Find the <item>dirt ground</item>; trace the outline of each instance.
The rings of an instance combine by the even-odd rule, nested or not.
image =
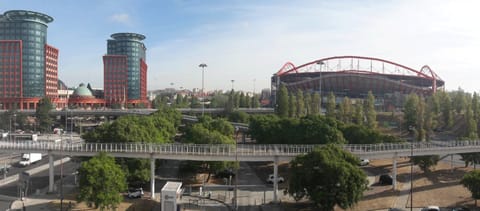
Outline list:
[[[117,210],[134,211],[150,211],[158,202],[148,199],[150,198],[144,197],[141,199],[130,199],[125,197],[124,201],[118,206]],[[71,205],[71,209],[67,210],[78,211],[99,211],[100,209],[89,208],[85,202],[79,203],[75,202],[75,194],[71,194],[66,196],[63,202],[64,209],[70,205]],[[51,210],[60,210],[60,200],[55,200],[50,203]]]
[[[472,170],[472,168],[455,167],[452,169],[449,163],[441,162],[429,172],[425,173],[416,166],[413,169],[413,207],[424,207],[430,205],[436,205],[442,207],[450,207],[462,205],[473,208],[474,202],[468,189],[464,188],[459,182],[465,173]],[[347,211],[351,211],[384,210],[394,206],[402,189],[410,189],[404,186],[410,179],[410,164],[408,158],[401,158],[397,160],[397,190],[392,190],[392,186],[381,186],[377,184],[373,184],[368,190],[364,192],[364,198],[353,208]],[[377,175],[374,180],[378,183],[378,175],[387,173],[392,174],[392,159],[385,159],[383,160],[371,160],[370,165],[363,167],[370,175]],[[146,198],[133,200],[125,198],[117,210],[149,210],[157,203]],[[249,164],[255,171],[260,179],[265,178],[273,172],[273,167],[271,162],[255,162]],[[303,203],[298,203],[284,202],[284,211],[297,210],[309,211],[315,210],[309,203],[304,201]],[[74,195],[65,196],[64,206],[72,203],[73,210],[96,210],[87,207],[85,203],[76,204]],[[283,177],[288,181],[288,163],[283,163],[278,167],[279,175]],[[59,210],[60,204],[58,200],[51,203],[52,210]],[[223,181],[211,176],[209,183],[216,183],[221,184]],[[196,177],[197,182],[205,179],[207,175],[201,174]],[[285,188],[289,185],[287,183],[279,184],[279,188]],[[410,198],[408,197],[407,204],[402,206],[409,207]],[[344,209],[336,208],[335,211],[341,211]]]
[[[471,193],[459,183],[465,173],[472,170],[472,168],[455,167],[452,169],[450,164],[445,162],[439,162],[431,171],[426,173],[416,166],[413,167],[413,207],[421,208],[430,205],[436,205],[442,207],[452,207],[462,205],[470,208],[474,208],[474,201],[471,197]],[[347,211],[384,210],[394,206],[400,194],[400,190],[405,189],[409,190],[409,187],[404,187],[405,183],[410,180],[410,164],[408,158],[401,158],[397,160],[397,190],[393,190],[391,186],[382,186],[374,183],[368,190],[364,192],[364,198],[353,208]],[[378,175],[385,174],[392,174],[392,159],[384,159],[382,160],[371,160],[370,165],[363,167],[370,175],[377,175],[374,180],[378,183]],[[259,163],[261,162],[250,165],[256,169],[256,173],[262,178],[271,173],[273,168],[271,163]],[[286,210],[300,210],[307,211],[314,210],[310,204],[306,203],[284,203]],[[288,164],[285,163],[279,166],[279,174],[288,180]],[[409,207],[410,198],[407,196],[407,203],[403,207]],[[281,184],[280,187],[286,187],[288,184]],[[337,207],[335,210],[338,211],[344,210]],[[401,207],[399,202],[397,206]]]

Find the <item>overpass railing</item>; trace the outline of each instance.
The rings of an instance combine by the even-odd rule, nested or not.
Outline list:
[[[164,144],[142,143],[73,143],[31,142],[14,142],[4,141],[0,143],[0,150],[5,151],[35,151],[54,151],[77,152],[85,152],[96,153],[100,152],[115,153],[147,153],[162,154],[185,155],[231,156],[294,156],[311,152],[315,148],[323,145],[273,145],[251,144],[240,144],[236,145],[230,144]],[[357,154],[388,152],[403,152],[407,151],[420,152],[444,150],[447,152],[451,149],[480,149],[480,141],[474,141],[427,142],[413,143],[393,143],[371,144],[341,145],[344,150]]]

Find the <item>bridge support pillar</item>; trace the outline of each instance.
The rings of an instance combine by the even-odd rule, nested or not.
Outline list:
[[[54,190],[54,157],[51,151],[48,153],[49,161],[49,181],[48,192],[52,193]]]
[[[153,154],[151,154],[150,163],[151,176],[150,174],[151,179],[150,183],[151,187],[151,199],[154,200],[155,198],[155,157],[154,159]]]
[[[278,202],[278,163],[279,161],[278,156],[275,156],[274,159],[274,174],[273,191],[273,202],[276,203]]]
[[[393,190],[396,190],[397,188],[397,158],[397,154],[399,153],[395,152],[393,158],[393,173],[392,177],[393,181],[392,182]]]

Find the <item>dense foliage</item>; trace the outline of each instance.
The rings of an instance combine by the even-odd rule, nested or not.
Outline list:
[[[100,153],[100,154],[81,164],[81,166],[78,170],[79,180],[79,193],[77,197],[77,201],[85,201],[91,208],[92,204],[96,208],[100,208],[101,210],[108,209],[115,210],[116,206],[123,200],[123,196],[119,193],[126,191],[127,187],[124,172],[115,162],[114,158],[108,156],[104,153]]]
[[[339,128],[340,128],[339,122],[333,119],[318,115],[310,115],[298,119],[288,118],[279,118],[278,116],[270,115],[264,115],[260,116],[252,116],[249,128],[251,137],[257,141],[257,143],[266,144],[316,144],[339,143],[345,143],[345,140]]]
[[[42,98],[39,102],[37,107],[36,110],[36,119],[39,121],[38,126],[39,131],[44,132],[50,132],[52,128],[53,121],[49,114],[52,109],[54,108],[49,98]]]
[[[480,199],[480,172],[479,170],[475,170],[465,174],[460,183],[465,187],[470,190],[470,191],[472,194],[472,198],[476,199],[475,200],[475,208],[477,205],[477,199]]]
[[[148,116],[126,116],[120,117],[111,123],[105,123],[96,128],[95,130],[87,133],[82,136],[87,142],[110,143],[123,143],[127,142],[144,143],[171,143],[176,133],[176,128],[180,125],[181,115],[178,111],[168,108],[163,108]],[[147,182],[150,178],[150,167],[149,160],[145,159],[123,158],[117,158],[117,163],[127,170],[126,174],[129,184],[137,183],[140,184]]]
[[[213,119],[209,116],[204,116],[199,118],[199,122],[187,127],[184,137],[184,142],[188,143],[199,144],[235,144],[235,140],[233,138],[234,132],[234,128],[229,122],[224,119]],[[195,169],[194,172],[198,170],[205,170],[208,172],[208,176],[207,181],[210,179],[210,175],[224,169],[231,168],[237,168],[238,164],[233,162],[221,161],[210,161],[194,162],[192,161],[187,164],[191,169],[189,170]]]
[[[308,154],[297,157],[290,162],[290,175],[288,193],[297,200],[307,198],[313,201],[320,211],[333,211],[336,204],[343,209],[350,208],[362,198],[363,192],[367,189],[368,181],[366,175],[358,166],[359,160],[351,154],[334,145],[329,145],[319,148]]]

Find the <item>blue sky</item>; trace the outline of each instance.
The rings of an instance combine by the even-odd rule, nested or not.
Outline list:
[[[472,0],[451,1],[447,0],[410,0],[360,1],[352,0],[322,1],[318,0],[304,1],[272,0],[268,1],[242,0],[221,1],[193,0],[81,0],[0,0],[0,13],[10,10],[21,9],[42,12],[56,19],[48,27],[48,43],[60,49],[59,77],[70,86],[76,86],[80,83],[91,83],[93,87],[103,87],[103,70],[102,57],[106,52],[106,40],[115,32],[134,32],[146,35],[148,74],[148,89],[177,88],[182,87],[190,89],[201,87],[201,72],[198,65],[205,62],[208,66],[205,72],[205,89],[231,89],[233,79],[235,89],[250,91],[270,87],[270,78],[285,62],[290,61],[298,65],[320,58],[343,55],[353,55],[375,57],[390,60],[418,70],[427,63],[445,82],[447,90],[453,90],[459,87],[471,92],[480,90],[477,79],[480,75],[480,63],[477,62],[480,48],[480,30],[478,26],[480,2]]]

